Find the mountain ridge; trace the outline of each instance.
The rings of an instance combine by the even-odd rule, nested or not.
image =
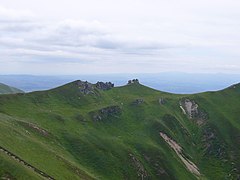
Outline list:
[[[23,93],[23,91],[14,87],[12,87],[2,83],[0,83],[0,94],[12,94],[19,93]]]
[[[19,156],[27,162],[56,179],[65,179],[69,178],[80,179],[157,179],[161,178],[168,179],[194,179],[239,178],[240,160],[239,144],[240,133],[239,110],[240,104],[237,100],[240,94],[238,90],[239,85],[235,85],[235,88],[227,88],[220,91],[189,95],[180,95],[163,92],[146,87],[138,82],[119,87],[115,87],[105,90],[97,88],[95,84],[91,84],[90,89],[88,83],[84,81],[75,81],[51,90],[23,94],[5,95],[0,95],[0,132],[0,146]],[[18,178],[27,173],[19,168],[11,172],[6,164],[13,163],[0,157],[0,178],[7,174]],[[33,171],[29,174],[35,175]]]

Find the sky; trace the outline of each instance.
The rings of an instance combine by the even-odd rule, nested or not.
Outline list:
[[[128,0],[90,0],[86,1],[80,0],[0,0],[0,74],[25,74],[48,75],[100,74],[123,73],[149,73],[172,72],[205,73],[230,73],[235,74],[240,72],[240,0]]]

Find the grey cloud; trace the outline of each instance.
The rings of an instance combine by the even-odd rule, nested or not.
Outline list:
[[[124,71],[160,71],[167,70],[198,71],[215,68],[219,71],[232,70],[236,71],[239,67],[239,47],[240,43],[239,38],[239,25],[238,20],[240,16],[238,15],[230,20],[226,18],[210,16],[212,8],[206,13],[200,16],[191,9],[183,12],[178,9],[174,16],[166,10],[160,12],[158,8],[155,14],[146,14],[139,10],[138,16],[142,17],[146,15],[146,22],[140,18],[129,20],[126,18],[118,17],[121,21],[116,20],[112,16],[112,24],[106,21],[100,22],[91,20],[87,21],[55,19],[41,20],[24,11],[20,12],[13,10],[5,9],[0,7],[0,45],[1,63],[13,62],[17,63],[25,62],[31,64],[40,64],[44,67],[51,63],[56,65],[61,64],[74,64],[71,68],[77,71],[79,67],[85,67],[94,68],[98,70],[104,70],[104,66],[112,67],[111,72]],[[166,3],[172,9],[171,3]],[[146,1],[149,6],[152,4]],[[221,66],[216,66],[216,64],[221,64]],[[198,9],[198,6],[193,6]]]
[[[21,33],[28,33],[32,31],[41,29],[42,27],[42,26],[36,23],[32,22],[18,22],[20,21],[12,22],[6,21],[4,22],[0,22],[0,32],[9,33],[16,33],[14,34]]]
[[[13,48],[13,55],[24,52],[25,55],[33,55],[33,54],[41,56],[45,54],[53,57],[56,56],[62,57],[67,55],[71,59],[77,58],[77,54],[85,54],[90,55],[90,53],[94,53],[96,55],[107,53],[116,54],[116,53],[141,55],[142,54],[151,54],[151,51],[155,51],[163,49],[173,48],[177,46],[175,45],[161,43],[157,41],[147,40],[125,39],[122,37],[109,32],[103,25],[98,22],[91,22],[75,21],[69,20],[56,23],[44,22],[38,22],[38,23],[30,21],[26,22],[21,22],[20,20],[15,22],[4,22],[0,29],[0,38],[1,46],[7,48]],[[24,51],[18,50],[20,49],[24,49]],[[89,58],[85,57],[85,59],[93,59]]]

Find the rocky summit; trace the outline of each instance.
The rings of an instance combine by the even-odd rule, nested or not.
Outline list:
[[[107,83],[101,82],[97,82],[96,84],[96,88],[103,90],[108,90],[114,87],[114,84],[110,82],[105,82]]]
[[[90,84],[92,83],[85,81],[81,81],[79,80],[75,82],[81,93],[82,92],[84,94],[95,94],[95,92],[93,92],[97,89],[102,90],[109,90],[114,87],[114,84],[110,82],[98,82],[95,84]]]
[[[129,80],[128,83],[128,85],[133,84],[139,84],[139,80],[137,79],[132,79],[134,80]]]

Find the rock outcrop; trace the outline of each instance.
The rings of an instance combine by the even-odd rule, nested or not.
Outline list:
[[[180,102],[180,108],[182,109],[183,113],[187,115],[189,119],[194,119],[198,125],[202,125],[206,121],[208,117],[207,113],[200,109],[198,104],[193,100],[188,99],[186,98],[187,99],[182,99]]]
[[[77,85],[81,93],[82,92],[84,94],[96,94],[96,91],[93,91],[97,89],[104,90],[108,90],[114,87],[114,84],[110,82],[97,82],[95,85],[88,82],[89,81],[84,81],[78,80],[77,82],[76,80],[76,85]]]
[[[108,90],[114,87],[114,84],[110,82],[104,82],[106,83],[102,82],[97,82],[96,84],[96,88],[100,89],[101,90]]]
[[[128,83],[128,85],[133,84],[139,84],[139,80],[137,79],[132,79],[134,80],[129,80]]]
[[[187,99],[185,99],[181,101],[180,104],[184,109],[185,111],[182,112],[186,113],[189,117],[190,119],[194,119],[193,118],[198,116],[199,113],[198,108],[198,104],[195,103],[195,101]]]
[[[86,81],[79,81],[81,80],[77,81],[77,85],[82,93],[87,94],[94,94],[94,88],[92,84]]]
[[[95,112],[90,112],[90,116],[91,115],[93,120],[96,121],[101,121],[107,119],[107,118],[116,117],[121,114],[121,108],[118,106],[108,106],[110,107],[106,107]]]

